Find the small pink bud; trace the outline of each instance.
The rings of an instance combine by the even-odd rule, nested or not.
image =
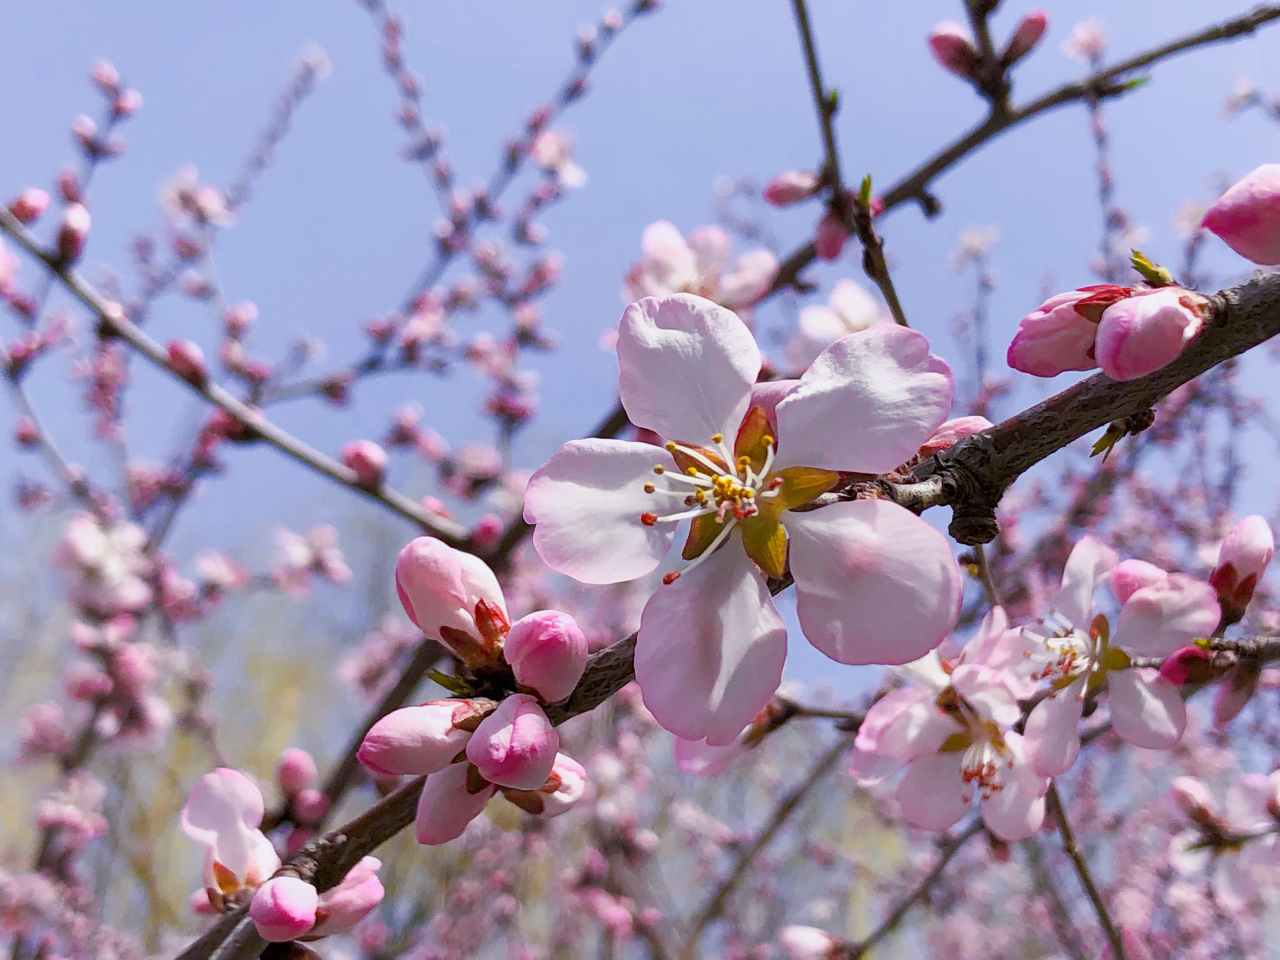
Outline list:
[[[937,62],[945,69],[967,79],[973,78],[979,69],[979,56],[967,32],[958,23],[944,22],[938,24],[928,36],[928,43],[931,52]]]
[[[65,210],[56,242],[59,257],[63,263],[72,263],[80,258],[90,227],[90,216],[86,208],[81,203],[71,203]]]
[[[474,818],[479,815],[496,791],[494,786],[473,775],[474,767],[466,763],[457,763],[429,776],[420,797],[415,822],[415,837],[420,844],[431,845],[443,844],[459,837]]]
[[[1217,592],[1224,616],[1229,625],[1242,619],[1255,590],[1273,555],[1275,546],[1273,534],[1265,518],[1255,515],[1244,518],[1234,526],[1221,545],[1217,564],[1208,580]]]
[[[1204,323],[1203,301],[1181,288],[1169,287],[1123,299],[1106,309],[1098,325],[1095,353],[1099,365],[1106,375],[1117,381],[1131,380],[1148,375],[1172,362],[1199,333]]]
[[[553,768],[559,744],[557,733],[535,698],[525,694],[515,694],[502,701],[494,712],[483,720],[467,745],[467,757],[485,780],[498,785],[523,790],[536,790],[546,782]]]
[[[497,659],[509,622],[501,589],[492,571],[479,557],[450,548],[436,538],[419,537],[406,546],[397,558],[396,581],[398,595],[409,619],[428,636],[440,639],[465,661],[473,664],[491,664]]]
[[[470,533],[471,543],[480,552],[487,553],[497,546],[501,540],[504,530],[503,520],[495,514],[490,513],[482,516],[476,523]]]
[[[104,93],[114,96],[118,91],[120,77],[118,71],[110,61],[100,60],[93,68],[90,75],[91,81]]]
[[[987,418],[979,416],[966,416],[944,422],[925,443],[920,450],[920,456],[927,457],[949,448],[960,440],[981,432],[993,426]]]
[[[495,707],[492,701],[447,699],[400,709],[392,712],[375,723],[366,735],[357,754],[359,761],[374,772],[386,775],[422,775],[434,773],[445,768],[463,751],[481,719]]]
[[[258,311],[255,304],[245,301],[229,309],[224,318],[227,335],[234,339],[240,339],[248,329],[256,320],[258,316]]]
[[[112,104],[112,112],[116,118],[122,119],[133,115],[142,107],[143,99],[139,91],[132,89],[127,89],[120,92]]]
[[[1280,264],[1280,164],[1268,164],[1259,167],[1230,188],[1209,208],[1202,221],[1202,227],[1218,236],[1239,254],[1256,263],[1264,265]]]
[[[50,200],[49,194],[37,188],[28,188],[8,204],[9,210],[21,223],[29,225],[39,218],[48,207]]]
[[[327,796],[317,788],[307,788],[294,795],[291,806],[291,810],[296,820],[303,824],[319,824],[329,811],[331,804]]]
[[[827,212],[817,226],[813,240],[816,254],[819,258],[830,261],[838,258],[849,235],[849,232],[840,217],[833,212]]]
[[[837,939],[825,931],[812,926],[785,926],[778,932],[778,942],[785,952],[789,960],[829,960],[835,956],[835,949],[839,943]]]
[[[40,441],[40,434],[36,423],[28,417],[22,416],[15,422],[14,433],[15,442],[20,446],[29,448],[37,446]]]
[[[315,925],[319,897],[315,887],[297,877],[283,876],[269,879],[256,891],[250,904],[249,915],[261,937],[270,942],[285,942],[293,940],[306,933]]]
[[[1213,679],[1212,662],[1212,653],[1198,646],[1191,645],[1179,649],[1169,656],[1160,667],[1159,674],[1176,686],[1182,686],[1189,683],[1203,683]]]
[[[355,926],[382,901],[385,891],[376,874],[382,863],[374,857],[365,857],[351,869],[341,883],[321,896],[316,925],[312,931],[312,936],[329,936],[345,932]]]
[[[293,796],[304,790],[314,786],[318,778],[317,766],[310,753],[299,748],[287,748],[281,755],[277,764],[276,775],[279,785],[286,796]]]
[[[1109,580],[1112,591],[1121,603],[1126,603],[1137,590],[1147,587],[1159,586],[1169,579],[1168,573],[1155,565],[1140,560],[1132,559],[1119,563],[1111,572]]]
[[[762,197],[769,203],[776,206],[788,206],[808,199],[816,195],[822,189],[822,179],[815,173],[808,171],[788,171],[778,175],[765,186]]]
[[[1001,59],[1002,64],[1007,67],[1012,65],[1032,50],[1039,41],[1048,27],[1049,19],[1047,13],[1042,10],[1035,10],[1023,16],[1007,44]]]
[[[557,754],[552,771],[544,785],[539,789],[543,802],[542,811],[536,815],[541,819],[551,819],[571,809],[582,799],[586,789],[586,771],[576,760],[563,754]]]
[[[377,444],[367,440],[351,441],[342,448],[341,457],[343,464],[355,472],[358,485],[368,489],[375,489],[382,485],[387,466],[387,456],[384,450]]]
[[[548,610],[533,613],[515,622],[508,633],[504,645],[504,657],[513,669],[518,684],[535,692],[546,703],[556,703],[569,697],[584,672],[589,651],[587,639],[572,616],[561,612]]]
[[[196,385],[202,384],[208,379],[203,352],[197,344],[188,340],[171,340],[167,347],[168,362],[172,370],[184,379]]]
[[[1039,377],[1052,377],[1066,371],[1092,369],[1096,367],[1095,344],[1100,319],[1106,308],[1132,294],[1130,289],[1113,285],[1094,285],[1054,296],[1021,320],[1007,353],[1007,363],[1014,369]]]

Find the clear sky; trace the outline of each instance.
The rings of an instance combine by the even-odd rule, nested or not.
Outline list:
[[[218,272],[230,298],[258,303],[261,353],[274,360],[299,334],[325,339],[333,361],[361,349],[360,321],[392,310],[427,259],[436,203],[421,171],[399,159],[404,137],[391,116],[395,96],[379,65],[374,22],[354,0],[183,0],[59,0],[49,3],[8,3],[0,13],[0,197],[49,181],[74,152],[66,129],[72,117],[99,105],[84,76],[94,60],[107,56],[145,97],[144,110],[124,128],[130,152],[101,173],[92,190],[94,229],[84,267],[92,277],[105,261],[125,267],[127,237],[157,224],[157,186],[188,161],[213,183],[226,184],[263,122],[298,53],[313,42],[328,52],[333,74],[308,101],[245,212],[219,243]],[[821,152],[788,2],[777,0],[673,0],[626,32],[600,62],[590,96],[566,116],[590,183],[544,219],[567,263],[564,279],[543,305],[563,348],[531,362],[543,375],[544,412],[515,446],[516,464],[535,467],[556,445],[588,429],[612,403],[617,367],[596,340],[621,315],[621,278],[636,257],[644,225],[667,217],[685,229],[712,221],[712,184],[718,176],[766,178],[783,169],[815,166]],[[907,314],[944,356],[957,356],[948,325],[969,298],[973,280],[947,265],[960,230],[996,223],[1003,235],[992,256],[999,287],[992,303],[995,354],[1000,358],[1017,319],[1037,304],[1044,289],[1093,282],[1086,264],[1100,236],[1091,141],[1082,107],[1062,108],[992,144],[935,184],[945,212],[932,222],[904,206],[881,223]],[[1176,263],[1179,243],[1171,218],[1184,199],[1210,200],[1214,172],[1238,175],[1276,158],[1280,127],[1253,113],[1227,123],[1221,101],[1239,76],[1280,91],[1280,27],[1255,38],[1192,53],[1154,68],[1152,84],[1108,107],[1119,199],[1150,233],[1147,253]],[[425,112],[449,130],[447,151],[465,187],[488,177],[503,139],[554,90],[572,62],[572,36],[604,10],[599,0],[431,2],[404,3],[407,61],[423,76]],[[960,18],[960,3],[815,0],[810,4],[828,81],[843,92],[838,128],[847,176],[888,184],[980,118],[982,105],[972,91],[932,63],[923,38],[937,20]],[[1124,3],[1049,2],[1049,36],[1016,73],[1015,100],[1024,100],[1082,71],[1058,49],[1075,22],[1101,12],[1115,59],[1248,8],[1244,0],[1134,0]],[[361,389],[355,404],[338,414],[309,400],[276,411],[278,421],[330,453],[350,437],[381,435],[390,409],[409,398],[424,404],[429,422],[450,440],[476,433],[477,384],[461,371],[443,381],[430,375],[390,378]],[[328,488],[266,451],[237,451],[229,478],[214,482],[178,539],[222,528],[236,515],[308,525],[329,518]],[[141,372],[132,418],[140,452],[162,457],[200,409]],[[33,394],[77,457],[93,459],[55,368],[33,379]],[[180,335],[217,347],[208,313],[171,297],[156,313],[151,332],[161,340]],[[788,249],[806,238],[817,212],[807,208],[775,217],[773,227]],[[1002,39],[1026,7],[1006,0],[994,23]],[[861,277],[855,253],[815,277]],[[1213,240],[1210,261],[1239,274],[1241,264]],[[460,333],[497,325],[496,315],[463,318]],[[12,477],[15,453],[0,444],[0,471]],[[782,322],[781,304],[763,313],[765,326]]]

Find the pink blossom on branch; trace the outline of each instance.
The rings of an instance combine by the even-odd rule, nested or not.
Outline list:
[[[1235,623],[1242,619],[1255,590],[1272,558],[1275,547],[1274,536],[1266,519],[1258,514],[1243,519],[1232,528],[1220,547],[1217,563],[1209,578],[1210,584],[1216,589],[1227,624]]]
[[[773,178],[764,188],[763,197],[769,203],[776,206],[788,206],[810,198],[818,194],[823,186],[822,178],[816,173],[809,171],[797,171],[793,170],[782,173]]]
[[[492,711],[495,705],[489,700],[440,700],[392,711],[373,725],[365,736],[357,755],[361,763],[379,775],[428,775],[444,769],[464,750],[480,721]]]
[[[1011,66],[1027,54],[1038,44],[1049,24],[1048,14],[1042,10],[1034,10],[1022,17],[1010,38],[1001,57],[1002,64],[1006,67]]]
[[[966,79],[972,79],[977,73],[979,66],[979,55],[967,30],[955,22],[941,22],[928,35],[928,45],[935,60],[945,69]]]
[[[643,610],[637,643],[636,674],[647,706],[662,724],[682,738],[726,745],[759,712],[777,687],[785,654],[785,629],[768,593],[765,576],[781,576],[788,565],[795,579],[800,624],[809,640],[830,657],[844,663],[904,662],[938,644],[954,624],[961,583],[946,539],[911,513],[882,499],[842,502],[810,512],[793,512],[835,484],[838,471],[882,474],[909,460],[943,420],[953,392],[949,371],[915,332],[885,325],[843,338],[827,348],[777,406],[773,420],[752,399],[761,356],[750,334],[733,314],[705,300],[684,295],[635,303],[624,314],[618,346],[621,400],[633,423],[668,439],[664,450],[642,443],[607,440],[570,441],[530,479],[524,517],[535,525],[534,546],[550,567],[586,583],[620,582],[647,575],[660,565],[682,520],[693,521],[679,561]]]
[[[1202,227],[1218,236],[1240,255],[1258,264],[1267,265],[1280,264],[1280,164],[1267,164],[1257,168],[1226,191],[1206,212],[1201,223]]]

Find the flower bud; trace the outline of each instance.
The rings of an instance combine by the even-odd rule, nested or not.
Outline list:
[[[490,513],[482,516],[476,523],[470,532],[470,539],[473,546],[481,552],[486,553],[495,548],[501,540],[504,529],[504,525],[501,518],[495,514]]]
[[[1032,50],[1041,38],[1048,26],[1049,18],[1044,10],[1035,10],[1023,16],[1007,44],[1000,61],[1007,69]]]
[[[321,791],[312,786],[301,791],[292,798],[291,811],[297,821],[304,824],[317,824],[321,822],[330,809],[331,803],[328,797]]]
[[[518,684],[533,691],[546,703],[557,703],[569,697],[584,672],[589,649],[585,635],[571,616],[557,611],[540,611],[528,615],[512,625],[504,645],[504,657],[513,669]]]
[[[32,223],[40,217],[48,207],[50,200],[49,193],[36,188],[28,188],[8,204],[9,211],[22,223],[28,225]]]
[[[357,753],[360,762],[374,772],[385,775],[421,775],[434,773],[445,768],[462,752],[481,720],[495,708],[494,701],[445,699],[393,711],[375,723],[366,735]]]
[[[188,340],[171,340],[167,347],[168,362],[171,369],[185,380],[197,385],[203,384],[208,377],[203,352],[197,344]]]
[[[420,797],[415,820],[415,837],[420,844],[439,845],[460,837],[469,823],[482,812],[486,804],[496,791],[494,786],[485,782],[472,772],[476,769],[465,763],[457,763],[429,776]]]
[[[1014,369],[1039,377],[1051,377],[1067,371],[1092,369],[1098,365],[1093,351],[1099,322],[1105,308],[1131,295],[1130,289],[1113,285],[1093,285],[1054,296],[1021,320],[1007,353],[1007,363]]]
[[[376,858],[366,856],[350,870],[341,883],[321,896],[316,924],[308,938],[339,934],[351,929],[381,902],[385,893],[383,886],[376,874],[382,863]]]
[[[536,790],[546,782],[553,768],[559,744],[557,733],[535,698],[526,694],[515,694],[502,701],[494,712],[481,721],[466,747],[467,757],[485,780],[498,785],[523,790]]]
[[[1213,658],[1210,652],[1199,646],[1191,645],[1179,649],[1169,656],[1160,667],[1158,674],[1177,686],[1193,683],[1197,684],[1207,682],[1213,678],[1212,662]]]
[[[1219,237],[1238,253],[1253,262],[1264,265],[1280,264],[1280,164],[1267,164],[1257,168],[1225,192],[1207,211],[1200,226]]]
[[[979,56],[971,41],[967,32],[958,23],[944,22],[938,24],[928,36],[928,45],[935,60],[945,69],[966,79],[971,79],[977,74],[979,67]]]
[[[839,941],[827,932],[817,928],[806,926],[793,925],[784,927],[778,932],[778,942],[790,960],[825,960],[834,956]]]
[[[1258,583],[1274,553],[1274,538],[1268,523],[1262,516],[1253,515],[1243,519],[1233,527],[1221,545],[1217,564],[1208,580],[1217,592],[1227,625],[1233,624],[1242,619]]]
[[[31,448],[37,446],[40,442],[40,433],[35,421],[23,415],[16,421],[14,429],[14,440],[21,447]]]
[[[964,416],[944,422],[922,446],[919,453],[920,457],[928,457],[942,450],[948,449],[960,440],[981,432],[993,426],[987,418],[980,416]]]
[[[362,487],[372,490],[380,487],[386,474],[387,456],[384,450],[377,444],[367,440],[358,440],[346,444],[341,450],[341,459],[343,464],[355,472],[357,483]]]
[[[315,923],[319,898],[315,887],[297,877],[283,876],[269,879],[256,891],[250,904],[249,915],[261,937],[269,942],[287,942],[295,939],[311,930]]]
[[[1117,381],[1131,380],[1148,375],[1172,362],[1199,333],[1204,323],[1203,302],[1181,288],[1171,286],[1124,299],[1107,308],[1098,325],[1095,353],[1098,363],[1106,375]]]
[[[120,77],[118,71],[110,61],[104,59],[97,62],[94,66],[90,74],[91,81],[105,94],[115,95],[118,93]]]
[[[550,819],[566,812],[578,803],[586,792],[586,771],[576,760],[563,754],[557,754],[551,774],[538,792],[543,795],[543,810],[537,815],[542,819]]]
[[[299,748],[287,748],[281,755],[277,764],[276,777],[281,789],[286,796],[293,796],[315,785],[319,776],[316,764],[310,753]]]
[[[71,203],[65,210],[62,223],[57,234],[56,245],[60,260],[66,264],[72,263],[80,258],[90,226],[90,217],[86,208],[81,203]]]
[[[439,638],[457,655],[470,665],[491,665],[499,658],[502,642],[510,625],[501,589],[491,569],[478,557],[451,548],[435,538],[420,537],[408,544],[399,554],[395,574],[398,595],[409,619],[428,636]]]
[[[788,206],[808,199],[814,196],[821,190],[823,183],[822,179],[818,174],[808,171],[788,171],[778,175],[765,186],[762,197],[769,203],[775,206]]]
[[[832,261],[838,258],[849,235],[849,231],[840,217],[833,212],[827,212],[819,223],[815,233],[813,243],[818,257],[824,260]]]
[[[258,310],[254,304],[246,301],[236,305],[228,310],[224,318],[227,335],[233,339],[241,338],[258,317]]]

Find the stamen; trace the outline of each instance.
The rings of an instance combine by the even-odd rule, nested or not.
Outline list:
[[[677,522],[681,520],[694,518],[709,514],[714,513],[716,508],[710,507],[698,508],[678,513],[665,516],[657,517],[655,522]]]
[[[709,474],[714,476],[719,475],[723,475],[723,469],[715,464],[708,458],[697,450],[677,444],[673,441],[668,441],[666,448],[669,452],[674,452],[678,450],[704,466]]]
[[[647,512],[641,515],[641,522],[644,526],[651,527],[656,525],[658,519],[656,514]]]
[[[711,439],[714,444],[719,444],[723,442],[723,435],[719,433],[715,433]]]
[[[653,471],[655,474],[662,475],[665,471],[663,466],[659,464],[653,467]]]
[[[726,523],[721,531],[702,553],[686,565],[681,572],[686,573],[693,569],[714,553],[724,542],[732,530],[737,524],[737,520],[731,520]],[[667,582],[665,576],[663,582]]]
[[[647,494],[651,494],[655,493],[656,489],[655,485],[649,481],[644,484],[644,489]]]
[[[681,572],[669,572],[662,579],[663,585],[669,585],[681,577]]]

